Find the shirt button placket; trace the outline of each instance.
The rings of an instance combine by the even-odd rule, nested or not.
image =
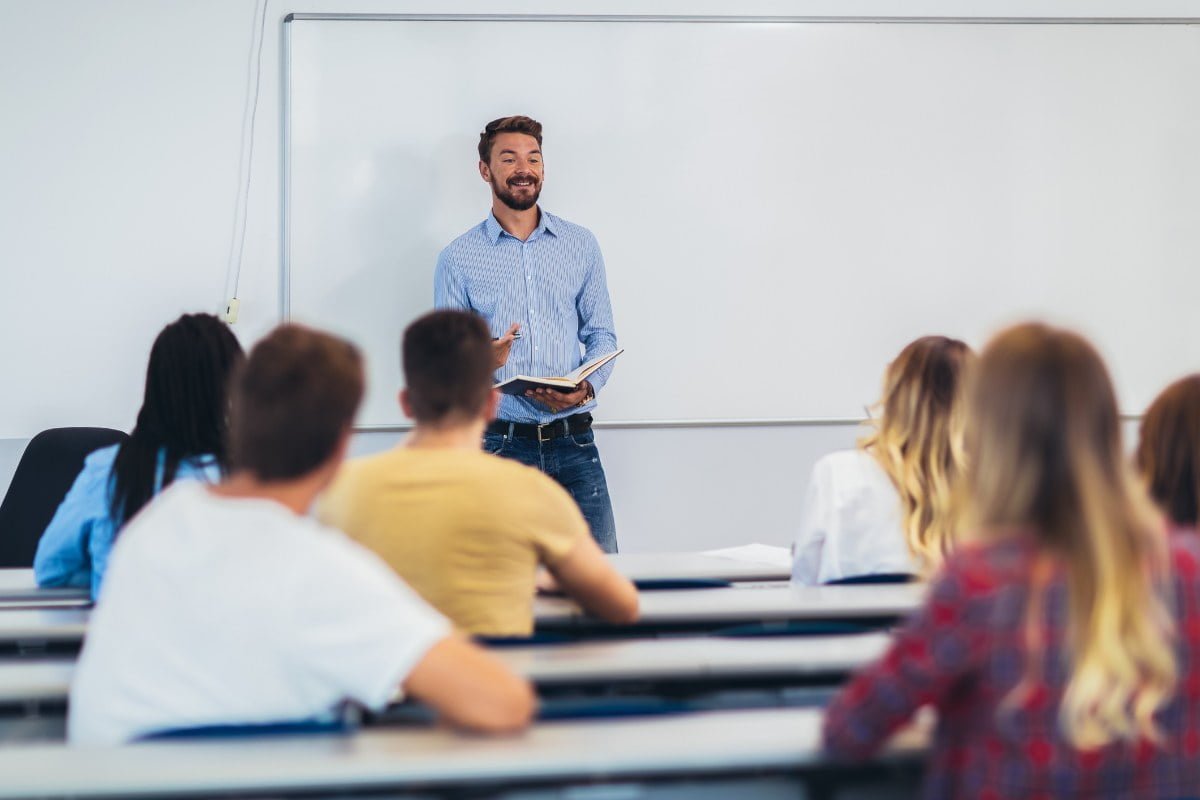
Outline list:
[[[520,268],[525,277],[526,294],[527,306],[532,306],[531,272],[528,252],[529,240],[522,242],[521,251],[521,264]],[[527,334],[532,341],[534,332],[533,327],[533,317],[532,308],[529,308],[529,316],[526,322]],[[530,352],[535,352],[539,349],[534,345]]]

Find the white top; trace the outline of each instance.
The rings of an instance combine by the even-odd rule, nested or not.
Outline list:
[[[249,724],[304,720],[320,716],[346,698],[377,709],[388,702],[403,679],[432,646],[450,633],[449,623],[411,591],[380,559],[342,535],[269,500],[220,498],[198,483],[173,484],[130,523],[118,539],[99,606],[94,612],[71,691],[67,736],[74,743],[111,744],[165,729],[222,724]]]
[[[827,454],[815,464],[800,517],[800,527],[794,547],[793,582],[812,585],[853,576],[889,573],[919,573],[919,565],[910,553],[902,531],[900,498],[892,482],[873,456],[862,450],[848,450]]]

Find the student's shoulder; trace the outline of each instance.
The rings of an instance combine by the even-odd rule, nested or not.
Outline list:
[[[316,587],[314,601],[320,602],[320,597],[331,591],[343,595],[368,596],[406,596],[404,584],[391,568],[369,549],[355,541],[340,530],[308,517],[296,517],[290,524],[291,539],[294,543],[289,552],[289,566],[297,583],[295,585],[301,594],[309,594],[308,590]]]
[[[858,491],[866,488],[875,489],[891,488],[890,480],[882,467],[871,453],[861,449],[848,449],[825,454],[815,464],[813,470],[813,479],[820,484],[835,486],[844,491]]]
[[[852,474],[867,470],[876,463],[873,457],[865,451],[860,449],[847,449],[828,453],[819,458],[815,464],[814,470],[819,472]]]
[[[330,492],[337,494],[354,493],[373,490],[374,485],[385,479],[391,473],[400,467],[401,451],[389,450],[378,453],[356,457],[343,462],[330,488]]]
[[[1037,544],[1025,536],[1011,536],[993,540],[968,540],[960,543],[949,557],[934,580],[935,584],[953,587],[953,591],[967,597],[982,598],[992,597],[1001,591],[1016,584],[1026,584],[1038,551]]]
[[[208,508],[208,491],[202,482],[185,480],[175,482],[168,486],[140,511],[123,529],[120,536],[120,541],[124,550],[135,551],[147,548],[152,550],[171,547],[174,536],[160,536],[161,531],[177,531],[184,520],[193,520],[205,516]]]
[[[107,477],[115,461],[120,444],[113,444],[91,452],[84,458],[84,466],[80,475]]]
[[[101,500],[107,505],[108,488],[111,482],[112,469],[119,445],[111,445],[92,452],[85,457],[83,466],[76,476],[64,501],[70,503],[86,503],[90,507],[95,506],[98,514]]]

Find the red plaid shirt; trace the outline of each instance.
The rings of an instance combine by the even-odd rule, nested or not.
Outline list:
[[[860,672],[834,699],[827,710],[824,732],[826,747],[835,757],[857,759],[870,755],[921,706],[932,705],[938,714],[923,795],[930,798],[1177,798],[1200,796],[1200,551],[1193,537],[1172,536],[1171,555],[1179,679],[1175,696],[1156,716],[1163,742],[1114,743],[1091,751],[1076,750],[1060,733],[1059,709],[1069,672],[1065,657],[1066,587],[1062,568],[1056,570],[1048,586],[1040,617],[1045,650],[1019,697],[1009,695],[1030,669],[1024,631],[1032,565],[1037,551],[1033,541],[1021,537],[961,549],[934,582],[927,604],[903,625],[884,659]]]

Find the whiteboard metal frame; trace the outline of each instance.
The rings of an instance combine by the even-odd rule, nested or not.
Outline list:
[[[771,23],[810,24],[865,23],[869,24],[988,25],[1200,25],[1200,17],[1033,17],[873,16],[795,16],[781,15],[753,16],[634,14],[520,14],[336,13],[291,12],[281,19],[280,176],[280,320],[287,323],[290,319],[291,68],[291,22],[298,21],[480,22],[609,22],[763,24]],[[611,429],[659,429],[853,426],[866,423],[868,418],[823,418],[719,419],[700,420],[648,420],[595,422],[593,427]],[[416,426],[410,423],[391,425],[362,425],[354,427],[355,432],[408,432]],[[1121,414],[1122,422],[1141,420],[1142,414]]]

